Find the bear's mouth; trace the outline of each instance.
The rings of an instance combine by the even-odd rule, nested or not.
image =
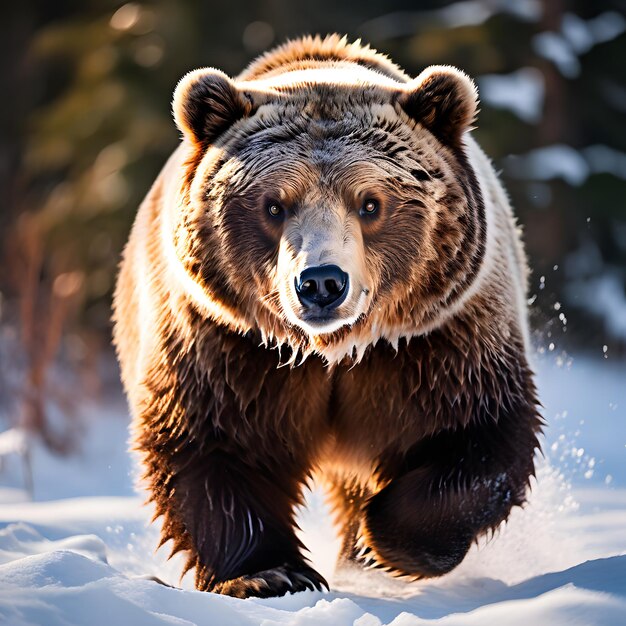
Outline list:
[[[342,320],[341,316],[334,315],[330,312],[326,312],[322,311],[318,313],[307,311],[299,316],[302,321],[311,326],[319,326],[321,327],[326,325],[339,323],[348,324],[350,320]]]
[[[306,308],[298,307],[289,307],[290,321],[301,328],[310,335],[316,336],[332,334],[337,331],[351,327],[356,321],[364,316],[370,290],[362,287],[359,291],[359,297],[353,305],[342,309],[340,305],[353,298],[352,294],[342,297],[340,303],[333,307],[310,306]]]
[[[298,316],[298,325],[310,335],[315,335],[330,334],[344,327],[351,326],[354,321],[352,317],[346,318],[340,315],[332,314],[327,312],[316,314],[309,311]]]

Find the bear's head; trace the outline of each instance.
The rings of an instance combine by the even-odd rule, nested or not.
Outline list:
[[[363,66],[339,64],[284,73],[271,72],[252,80],[234,80],[214,68],[193,71],[182,79],[176,90],[172,107],[188,153],[180,174],[180,200],[171,230],[177,257],[208,306],[209,316],[239,332],[258,331],[264,340],[291,345],[293,356],[314,351],[333,362],[345,357],[360,358],[367,346],[382,338],[391,341],[430,329],[460,302],[476,279],[485,249],[485,215],[479,186],[467,153],[464,135],[474,121],[477,108],[476,88],[466,74],[449,67],[430,67],[413,80],[403,81]]]

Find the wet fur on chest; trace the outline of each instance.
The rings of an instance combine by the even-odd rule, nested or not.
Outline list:
[[[536,400],[531,372],[520,355],[524,349],[521,335],[497,339],[486,329],[482,338],[473,309],[428,335],[401,340],[396,348],[383,340],[369,347],[359,363],[346,361],[328,366],[320,357],[310,357],[300,365],[282,365],[292,357],[290,348],[269,349],[251,332],[243,336],[204,323],[196,317],[185,334],[173,328],[162,337],[166,352],[149,377],[152,397],[160,398],[148,430],[162,432],[165,444],[175,450],[186,444],[202,454],[216,445],[237,454],[244,449],[247,464],[269,465],[277,444],[293,459],[305,459],[308,466],[357,478],[367,485],[384,484],[388,466],[400,464],[417,442],[424,441],[440,431],[457,431],[489,421],[496,423],[515,406],[524,405],[529,414],[534,414]],[[163,423],[163,415],[180,417]],[[173,403],[164,413],[163,402]]]

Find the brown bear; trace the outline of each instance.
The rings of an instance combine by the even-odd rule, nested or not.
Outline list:
[[[114,301],[115,341],[133,417],[134,445],[142,453],[145,477],[158,516],[163,516],[162,541],[188,553],[187,569],[195,568],[196,588],[240,597],[274,596],[327,585],[308,562],[295,532],[294,511],[314,474],[326,482],[343,540],[339,564],[371,565],[413,578],[440,576],[459,564],[475,539],[507,518],[512,507],[524,503],[542,425],[529,362],[526,300],[527,265],[508,199],[489,161],[469,134],[477,112],[476,87],[464,73],[450,67],[429,67],[413,80],[386,57],[365,46],[332,36],[294,40],[260,57],[234,80],[214,68],[197,70],[181,79],[173,99],[174,118],[184,137],[141,205],[123,259]]]

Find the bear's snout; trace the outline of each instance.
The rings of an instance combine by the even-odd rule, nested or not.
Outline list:
[[[295,288],[299,301],[308,309],[317,307],[328,310],[339,306],[347,294],[349,279],[348,274],[336,265],[323,265],[306,268],[295,281]]]

